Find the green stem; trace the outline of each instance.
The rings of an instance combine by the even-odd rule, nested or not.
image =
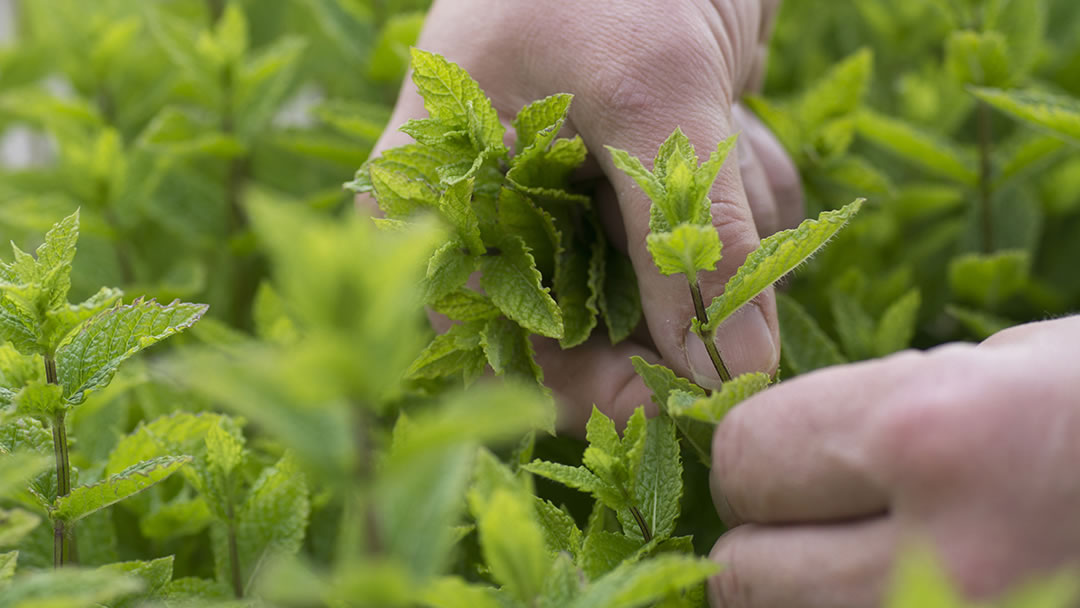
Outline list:
[[[227,540],[230,560],[231,576],[231,580],[235,597],[239,599],[243,597],[244,591],[240,567],[237,535],[236,530],[234,510],[231,498],[230,496],[227,501],[226,510],[227,520]]]
[[[984,101],[979,101],[977,107],[977,130],[980,161],[979,194],[983,252],[988,253],[994,252],[994,235],[992,211],[992,182],[993,178],[992,157],[992,118],[989,106]]]
[[[731,380],[731,375],[724,362],[712,336],[705,336],[698,334],[702,341],[713,365],[722,382],[727,382]],[[706,326],[709,320],[702,296],[699,283],[696,278],[688,281],[695,309],[696,318],[702,327]]]
[[[56,463],[57,497],[62,497],[70,494],[70,465],[66,432],[65,411],[61,409],[53,416],[52,427],[55,459]],[[69,537],[71,532],[62,520],[54,520],[54,567],[58,568],[71,561]],[[46,381],[51,384],[58,384],[58,376],[55,360],[49,355],[44,357]]]

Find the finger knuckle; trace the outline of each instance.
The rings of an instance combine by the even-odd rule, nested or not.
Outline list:
[[[721,572],[709,580],[708,585],[711,605],[716,607],[731,608],[739,608],[752,605],[752,594],[751,587],[742,575],[736,552],[745,529],[741,527],[727,532],[716,544],[710,556],[712,560],[722,566]]]

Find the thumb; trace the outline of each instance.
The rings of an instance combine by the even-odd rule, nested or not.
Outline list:
[[[683,275],[665,276],[660,273],[646,247],[651,201],[633,180],[614,166],[609,154],[603,153],[602,166],[615,190],[628,241],[628,251],[638,277],[644,313],[653,339],[664,360],[678,372],[706,386],[717,387],[720,380],[704,345],[691,328],[691,320],[696,314],[687,279]],[[648,108],[652,121],[626,120],[594,123],[587,138],[621,148],[638,157],[649,167],[658,147],[676,127],[682,127],[704,161],[733,131],[731,105],[722,99],[684,99],[663,106]],[[698,277],[705,306],[724,290],[724,285],[759,243],[759,236],[740,176],[737,152],[733,150],[710,191],[711,220],[723,244],[722,257],[715,271],[699,273]],[[779,334],[774,295],[770,288],[722,324],[717,332],[717,346],[726,365],[733,375],[753,371],[775,372],[779,357]],[[598,151],[604,149],[594,144],[589,147]]]

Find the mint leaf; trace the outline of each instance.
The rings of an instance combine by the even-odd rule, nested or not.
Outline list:
[[[720,571],[721,566],[707,559],[677,554],[665,554],[651,559],[620,566],[593,583],[569,608],[589,608],[599,606],[607,608],[630,608],[647,606],[658,600],[698,584]]]
[[[904,160],[929,172],[949,178],[968,186],[975,186],[978,180],[977,175],[966,158],[950,144],[936,136],[918,129],[904,122],[865,110],[856,115],[856,129],[861,136]]]
[[[67,401],[73,405],[81,403],[89,392],[108,385],[120,364],[139,351],[191,326],[201,318],[207,309],[206,305],[175,302],[165,306],[152,301],[135,300],[132,304],[113,308],[92,319],[76,334],[58,348],[56,356],[59,380]]]
[[[391,170],[378,163],[370,167],[371,183],[381,209],[392,219],[405,219],[422,209],[439,208],[439,192],[431,185],[426,182],[414,179],[403,173]]]
[[[605,246],[601,243],[593,243],[591,255],[575,248],[564,254],[561,263],[557,266],[554,287],[564,323],[564,335],[559,344],[565,349],[579,345],[587,340],[596,326],[599,312],[598,303],[603,282]]]
[[[802,374],[821,368],[845,363],[846,359],[841,354],[837,346],[818,324],[795,299],[785,293],[777,293],[777,302],[781,342],[781,354],[786,364],[785,369],[797,374]]]
[[[70,304],[65,302],[58,308],[46,312],[44,330],[46,340],[50,347],[55,350],[67,335],[87,320],[120,302],[123,294],[120,290],[112,288],[101,288],[98,292],[86,300],[78,304]]]
[[[701,397],[682,391],[674,391],[670,394],[667,406],[671,415],[688,417],[712,424],[719,423],[734,406],[768,387],[770,383],[769,375],[762,373],[747,373],[735,377],[722,385],[721,389],[706,397]]]
[[[58,498],[50,516],[56,519],[71,523],[133,495],[165,479],[192,459],[188,456],[165,456],[136,464],[96,484],[74,488],[69,494]]]
[[[436,250],[432,255],[428,263],[426,273],[420,286],[424,302],[431,304],[437,302],[465,285],[472,273],[479,269],[479,258],[468,253],[465,249],[465,245],[458,239],[451,239]]]
[[[481,547],[486,563],[494,579],[503,585],[515,598],[525,604],[531,604],[544,586],[544,579],[552,561],[548,554],[531,506],[523,494],[500,488],[496,489],[477,521]]]
[[[544,149],[554,140],[565,121],[573,96],[569,94],[556,94],[529,104],[522,109],[512,122],[516,136],[516,149],[518,154],[511,162],[517,162],[522,153],[530,148],[539,149]]]
[[[859,107],[870,82],[874,59],[873,51],[865,48],[853,54],[831,68],[826,75],[816,81],[813,86],[804,92],[796,103],[795,112],[801,125],[808,131],[816,131],[828,121],[850,115]]]
[[[921,295],[918,288],[913,288],[906,293],[888,307],[879,322],[874,336],[875,356],[881,357],[898,351],[908,347],[915,333],[918,313],[921,302]]]
[[[23,539],[36,529],[41,522],[40,517],[26,510],[16,508],[11,510],[0,509],[0,547],[18,546]],[[2,589],[2,581],[0,581],[0,589]]]
[[[680,512],[680,502],[683,490],[681,457],[673,421],[667,417],[655,417],[648,420],[634,482],[634,501],[654,539],[664,539],[672,534]],[[626,510],[618,510],[618,515],[624,531],[628,536],[637,538],[642,534],[635,519]]]
[[[538,521],[544,534],[545,545],[550,553],[555,554],[566,552],[576,557],[581,550],[582,534],[572,517],[565,511],[560,509],[550,502],[538,496],[534,496],[534,504]]]
[[[496,306],[507,316],[529,331],[551,338],[561,338],[564,332],[562,317],[558,305],[549,294],[549,289],[541,285],[542,277],[528,248],[520,237],[510,236],[500,239],[498,253],[484,256],[481,261],[482,274],[481,284]]]
[[[670,369],[662,365],[652,365],[635,355],[631,360],[636,373],[642,378],[648,388],[653,392],[652,401],[668,412],[669,395],[674,391],[681,391],[699,397],[704,397],[706,393],[702,388],[686,379],[679,377]],[[710,425],[694,420],[683,418],[675,418],[675,423],[701,462],[707,466],[711,466],[711,445],[713,429]]]
[[[474,183],[474,179],[468,179],[449,186],[439,199],[438,206],[443,215],[455,229],[471,253],[475,255],[482,255],[486,250],[481,235],[478,219],[472,205],[472,196]]]
[[[437,312],[457,321],[478,321],[491,319],[501,314],[488,297],[466,288],[462,288],[451,292],[432,304],[432,308]]]
[[[79,210],[64,219],[46,233],[44,242],[36,251],[39,278],[42,282],[47,310],[52,310],[66,304],[70,284],[71,265],[74,259],[79,232]]]
[[[1037,90],[1014,90],[1008,91],[986,88],[980,88],[973,91],[977,97],[1005,113],[1071,139],[1075,142],[1080,142],[1080,100]]]
[[[486,357],[492,368],[498,376],[509,374],[531,379],[542,385],[544,373],[535,361],[535,355],[527,333],[515,323],[503,317],[488,320],[480,334],[480,344]]]
[[[590,494],[603,504],[616,511],[626,508],[628,503],[618,488],[603,480],[585,467],[575,467],[562,464],[536,460],[522,467],[526,471]]]
[[[36,381],[21,389],[14,397],[14,401],[16,408],[16,413],[20,415],[40,416],[52,419],[57,412],[63,408],[62,388],[57,385]]]
[[[612,344],[616,344],[627,338],[640,322],[642,317],[642,309],[636,274],[630,261],[625,255],[609,247],[605,253],[605,269],[603,273],[603,286],[598,297],[598,306],[608,329],[609,337]]]
[[[949,286],[955,296],[962,302],[972,304],[989,311],[994,311],[1009,298],[1018,293],[1029,280],[1031,261],[1031,255],[1027,251],[1016,250],[999,252],[992,254],[966,254],[953,259],[950,263],[948,269]]]
[[[14,575],[16,567],[18,555],[18,551],[12,551],[4,553],[0,553],[0,592],[8,588]]]
[[[495,589],[485,586],[468,584],[463,579],[456,577],[444,577],[435,580],[426,586],[419,598],[425,605],[434,608],[502,608],[503,604],[499,600]]]
[[[137,578],[128,575],[110,571],[71,567],[62,569],[37,571],[13,580],[4,592],[2,600],[4,607],[43,606],[62,606],[66,608],[93,608],[106,603],[111,604],[116,600],[132,593],[138,592],[142,586]]]
[[[504,129],[490,101],[477,84],[461,67],[436,54],[413,48],[411,52],[413,72],[413,80],[424,99],[424,105],[431,117],[459,127],[468,127],[471,119],[474,124],[470,130],[479,149],[503,146]]]
[[[691,280],[695,280],[699,271],[712,271],[721,257],[721,243],[715,229],[710,225],[693,225],[684,223],[677,226],[669,232],[648,234],[646,242],[647,247],[655,263],[662,273],[667,275],[684,274]]]
[[[959,306],[950,306],[945,307],[945,313],[959,321],[976,339],[983,340],[998,332],[1017,324],[1006,318]]]
[[[861,206],[862,198],[838,210],[822,212],[818,218],[805,220],[797,228],[779,232],[763,240],[759,248],[750,254],[734,276],[727,282],[723,294],[714,298],[707,310],[708,323],[703,330],[711,332],[738,309],[811,256],[845,225]]]
[[[596,579],[609,572],[634,555],[642,547],[642,540],[602,530],[596,530],[588,534],[584,540],[580,562],[585,574],[591,579]]]
[[[470,371],[478,354],[482,365],[481,334],[484,326],[477,323],[467,323],[468,324],[453,325],[446,333],[436,336],[433,340],[417,358],[406,372],[406,377],[411,379],[444,377],[455,374],[463,370]]]

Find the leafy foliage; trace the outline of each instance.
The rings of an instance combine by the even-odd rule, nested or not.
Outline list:
[[[555,411],[533,348],[541,337],[571,349],[604,333],[613,344],[630,338],[643,318],[633,265],[608,239],[597,199],[574,175],[589,154],[579,137],[559,137],[570,116],[572,96],[557,93],[508,116],[515,142],[484,92],[458,65],[411,47],[420,31],[426,0],[297,0],[268,3],[191,0],[156,3],[38,0],[19,4],[16,44],[0,51],[0,129],[15,139],[28,136],[50,152],[0,167],[0,236],[15,246],[0,265],[0,606],[313,605],[476,607],[705,606],[703,581],[723,567],[703,558],[722,529],[708,504],[712,429],[739,402],[773,382],[833,365],[961,338],[981,338],[1016,323],[1077,310],[1080,300],[1077,135],[1077,4],[1068,0],[979,0],[894,3],[859,0],[846,9],[787,2],[776,26],[765,95],[745,100],[793,155],[806,187],[810,221],[766,239],[694,326],[705,337],[741,306],[798,266],[778,300],[783,348],[779,378],[747,373],[711,391],[641,358],[629,362],[653,393],[656,417],[637,410],[623,429],[597,409],[589,419],[586,445],[555,433]],[[708,193],[735,140],[722,141],[703,163],[677,130],[648,164],[616,149],[609,152],[654,202],[647,245],[661,271],[695,280],[725,252],[710,222]],[[887,606],[966,606],[930,559],[903,560]],[[416,142],[368,159],[409,63],[429,116],[401,127]],[[1002,598],[1001,606],[1067,606],[1076,586],[1065,578]],[[359,166],[349,188],[375,197],[386,218],[356,217],[340,181]],[[424,308],[453,321],[439,336],[427,329]],[[52,572],[59,529],[63,568]]]

